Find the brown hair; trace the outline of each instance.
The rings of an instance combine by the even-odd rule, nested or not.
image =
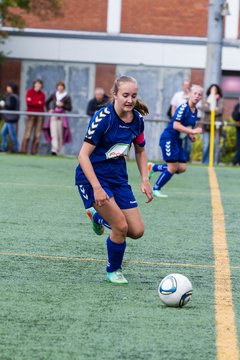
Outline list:
[[[37,83],[41,84],[42,88],[43,86],[43,81],[40,79],[36,79],[33,83],[32,87],[34,88],[35,84]]]
[[[115,79],[112,89],[112,93],[115,94],[117,94],[119,90],[120,84],[126,82],[132,82],[136,84],[137,86],[137,80],[134,78],[130,76],[125,76],[126,75],[122,76],[118,77],[120,78]],[[149,114],[149,110],[147,105],[141,100],[137,98],[136,103],[134,107],[134,109],[138,111],[141,115],[145,116],[145,115]]]
[[[66,88],[65,83],[62,81],[58,81],[56,85],[57,88],[59,85],[63,86],[64,90]]]

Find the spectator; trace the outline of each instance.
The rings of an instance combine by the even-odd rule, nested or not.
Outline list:
[[[105,93],[103,88],[96,88],[94,92],[94,98],[89,101],[88,103],[87,110],[87,115],[91,116],[92,117],[96,111],[97,111],[101,108],[107,105],[109,101],[109,98]]]
[[[236,153],[233,159],[233,164],[234,166],[238,164],[240,165],[240,99],[239,102],[235,105],[232,113],[232,117],[236,122]]]
[[[17,137],[16,126],[19,119],[19,115],[17,114],[4,114],[4,122],[1,133],[2,135],[2,145],[1,149],[3,152],[7,151],[8,143],[8,135],[11,139],[13,144],[13,151],[14,153],[18,153],[19,149],[19,145]],[[5,100],[1,100],[0,105],[4,110],[18,111],[20,106],[19,107],[20,103],[19,98],[17,94],[18,93],[18,89],[17,85],[13,82],[9,82],[7,86],[6,87],[6,92],[7,94]]]
[[[21,150],[20,148],[21,153],[27,153],[30,139],[33,131],[33,137],[31,147],[31,154],[37,154],[38,150],[43,122],[43,116],[35,115],[28,115],[26,121],[25,126],[25,130],[22,141],[21,146]],[[42,90],[43,84],[42,80],[38,79],[33,82],[33,85],[31,89],[27,90],[26,95],[27,112],[44,112],[45,100],[45,95]]]
[[[223,113],[223,104],[222,91],[219,85],[215,84],[211,84],[207,90],[206,95],[206,99],[203,103],[202,110],[204,111],[203,124],[203,137],[202,160],[202,164],[208,164],[209,162],[210,135],[211,111],[211,97],[214,96],[216,101],[215,118],[215,123],[218,122],[222,125],[223,119],[222,117]],[[215,140],[214,163],[218,163],[220,159],[220,137],[222,126],[218,127],[220,128],[216,128],[215,136]]]
[[[172,118],[176,110],[181,104],[185,103],[189,100],[191,84],[189,80],[184,80],[182,87],[182,91],[176,92],[173,96],[171,102],[171,116]],[[191,140],[187,137],[184,138],[183,141],[182,145],[186,155],[186,161],[188,162],[190,161],[191,147]]]
[[[56,86],[56,91],[47,99],[46,104],[47,110],[53,114],[47,121],[43,128],[46,140],[51,143],[51,151],[52,155],[58,155],[61,153],[63,145],[72,141],[68,120],[66,116],[58,116],[58,115],[72,110],[71,97],[67,93],[65,89],[65,82],[59,81]]]

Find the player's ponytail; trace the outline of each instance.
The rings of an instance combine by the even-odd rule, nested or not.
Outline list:
[[[136,104],[134,108],[136,110],[142,115],[145,116],[149,114],[149,110],[147,106],[142,100],[138,99],[137,98]]]
[[[136,84],[137,86],[137,80],[134,78],[130,76],[124,76],[121,76],[115,80],[112,89],[112,94],[117,94],[119,90],[120,84],[126,82],[132,82]],[[144,116],[148,114],[149,114],[149,110],[147,106],[142,100],[138,99],[137,98],[136,104],[134,108],[135,109],[142,115]],[[113,101],[114,103],[114,100]]]

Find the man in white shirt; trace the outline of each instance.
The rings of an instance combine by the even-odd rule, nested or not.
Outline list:
[[[184,103],[188,101],[190,92],[190,89],[191,85],[189,80],[184,80],[182,88],[182,91],[176,92],[173,96],[171,102],[171,115],[173,116],[177,107]]]

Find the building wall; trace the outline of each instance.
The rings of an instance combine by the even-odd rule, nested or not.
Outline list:
[[[106,32],[107,6],[107,0],[90,0],[86,1],[78,0],[61,0],[62,6],[61,10],[63,15],[58,17],[54,16],[48,19],[41,19],[38,17],[31,14],[26,15],[23,11],[21,14],[23,15],[26,22],[26,27],[34,28],[49,29],[61,29],[70,30],[87,31]]]
[[[20,84],[21,80],[21,60],[13,59],[7,59],[1,64],[0,69],[0,92],[2,92],[5,90],[6,84],[10,81],[14,81],[18,84]]]
[[[111,94],[111,89],[116,76],[116,65],[110,64],[96,64],[96,70],[95,87],[102,87],[105,91],[106,94],[109,95]]]
[[[147,0],[122,0],[122,21],[121,32],[126,33],[166,35],[189,36],[206,36],[207,32],[208,0],[195,1],[189,0],[182,1],[178,0],[165,1]]]
[[[207,22],[208,0],[203,0],[196,2],[189,0],[182,1],[178,0],[165,1],[147,0],[122,0],[121,33],[147,34],[164,35],[191,36],[206,36],[207,30]],[[62,16],[48,19],[40,19],[32,14],[24,15],[26,22],[26,27],[48,29],[57,29],[107,32],[107,14],[108,0],[90,0],[86,1],[78,0],[62,0]]]

